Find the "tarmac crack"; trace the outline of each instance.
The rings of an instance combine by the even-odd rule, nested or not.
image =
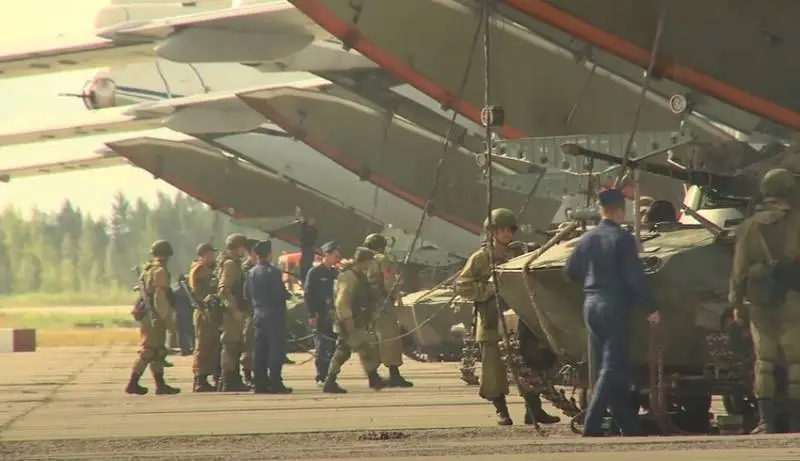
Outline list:
[[[102,351],[85,365],[72,373],[62,380],[41,399],[37,404],[33,405],[20,413],[12,417],[0,426],[0,438],[17,423],[36,411],[51,403],[55,398],[59,391],[66,386],[74,382],[80,375],[94,366],[102,359],[108,355],[116,342],[111,341]]]

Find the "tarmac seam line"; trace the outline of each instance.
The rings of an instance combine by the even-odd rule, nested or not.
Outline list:
[[[103,358],[108,355],[116,342],[112,340],[97,356],[84,366],[78,369],[68,376],[47,393],[39,403],[30,407],[22,412],[11,418],[0,426],[0,438],[18,422],[25,418],[37,410],[45,406],[53,401],[60,390],[65,386],[73,382],[83,373],[98,363]]]

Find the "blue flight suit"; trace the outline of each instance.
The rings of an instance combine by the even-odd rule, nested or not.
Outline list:
[[[330,364],[335,348],[335,341],[336,335],[333,330],[333,317],[332,313],[334,293],[334,283],[338,275],[338,269],[321,264],[309,270],[304,283],[304,299],[310,318],[316,319],[316,328],[314,332],[316,378],[316,382],[325,382]]]
[[[174,307],[178,344],[181,351],[181,355],[190,355],[193,351],[195,339],[195,331],[193,321],[193,309],[190,300],[184,290],[179,287],[174,290],[175,307]]]
[[[285,359],[287,301],[291,296],[282,282],[280,270],[266,261],[262,260],[248,272],[245,284],[245,295],[253,307],[253,322],[254,332],[253,355],[253,374],[256,385],[256,391],[264,390],[268,387],[274,388],[282,385],[282,369]]]
[[[583,282],[585,298],[583,312],[588,332],[590,349],[599,371],[592,398],[585,417],[584,435],[594,436],[603,434],[602,421],[606,411],[610,410],[624,435],[635,435],[640,433],[637,416],[638,406],[634,407],[629,390],[629,374],[630,319],[633,306],[640,305],[653,312],[657,307],[647,283],[643,265],[638,257],[637,243],[633,235],[611,220],[603,220],[597,227],[584,234],[566,263],[565,274],[570,280]]]
[[[318,233],[316,226],[311,226],[304,222],[303,222],[301,227],[300,242],[301,255],[299,265],[299,281],[305,281],[308,273],[313,265],[314,258]]]

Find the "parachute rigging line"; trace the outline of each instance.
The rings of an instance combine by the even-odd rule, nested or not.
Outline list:
[[[424,205],[418,224],[411,242],[401,265],[404,270],[407,267],[410,261],[411,256],[421,235],[424,224],[427,216],[433,214],[434,204],[434,200],[444,163],[451,145],[451,139],[453,135],[459,113],[456,109],[452,109],[452,114],[445,137],[443,145],[443,150],[439,159],[432,178],[432,185],[430,194]],[[475,30],[469,50],[469,57],[462,76],[462,80],[456,97],[458,102],[462,100],[467,86],[474,59],[475,51],[482,27],[482,23],[480,21]],[[394,282],[385,299],[381,306],[380,315],[395,291],[400,281],[400,274],[404,271],[398,270]],[[485,4],[482,8],[488,8]]]

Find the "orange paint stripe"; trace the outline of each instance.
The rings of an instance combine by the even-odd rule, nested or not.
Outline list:
[[[316,151],[321,153],[346,169],[358,175],[361,169],[358,163],[341,151],[305,133],[300,140]],[[394,185],[381,175],[370,173],[367,178],[372,183],[392,194],[420,208],[424,208],[425,200]],[[259,112],[272,122],[294,136],[303,131],[277,110],[268,104],[259,108]],[[435,213],[436,216],[454,225],[479,235],[481,231],[480,226],[446,213]]]
[[[572,15],[549,4],[543,0],[501,0],[509,7],[559,29],[579,39],[592,44],[647,69],[650,59],[650,52],[604,31]],[[715,79],[710,76],[676,64],[667,59],[656,59],[656,67],[666,77],[736,106],[796,130],[800,130],[800,114],[792,110],[780,106]]]
[[[351,43],[352,47],[373,61],[381,67],[393,72],[396,76],[429,96],[443,105],[454,109],[476,123],[480,124],[480,109],[467,103],[434,82],[426,78],[405,63],[387,53],[371,41],[366,39],[355,29],[340,19],[333,13],[319,0],[289,0],[297,8],[339,39]],[[500,135],[508,139],[515,139],[527,137],[523,131],[509,126],[504,126]]]

